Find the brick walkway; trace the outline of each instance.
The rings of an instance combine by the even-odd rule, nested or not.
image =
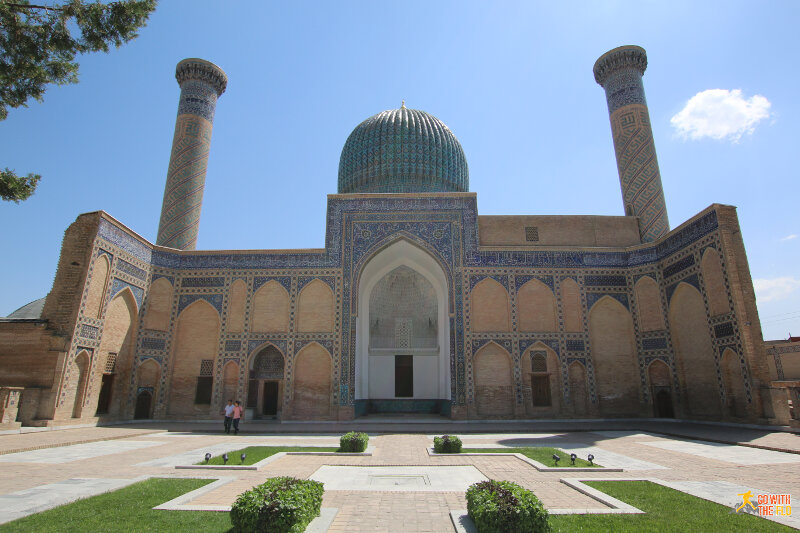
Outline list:
[[[249,424],[245,433],[237,437],[215,433],[164,433],[163,426],[86,428],[0,436],[0,508],[4,495],[76,478],[131,479],[141,476],[232,476],[234,480],[189,502],[195,505],[230,505],[237,495],[271,476],[286,475],[308,478],[324,465],[359,466],[444,466],[471,465],[488,478],[510,480],[534,491],[548,509],[600,509],[603,505],[559,481],[564,477],[658,478],[670,482],[700,481],[725,482],[765,492],[790,493],[800,498],[800,456],[713,443],[674,444],[678,439],[641,431],[608,430],[569,432],[549,430],[544,434],[518,434],[519,428],[510,423],[501,434],[462,435],[466,447],[536,445],[580,448],[591,447],[601,465],[604,451],[639,461],[638,471],[569,473],[540,471],[512,456],[430,456],[425,449],[433,443],[426,434],[372,435],[373,456],[326,456],[288,455],[255,471],[177,470],[171,466],[142,465],[151,461],[169,462],[168,458],[185,452],[199,461],[207,448],[256,444],[329,445],[337,439],[302,434],[268,437],[253,434],[258,426]],[[330,531],[368,532],[453,532],[448,511],[466,508],[463,492],[424,492],[377,490],[327,490],[322,506],[339,508]],[[748,439],[769,448],[779,445],[795,449],[799,437],[787,433],[743,432],[724,427],[688,425],[689,429],[674,425],[694,441],[703,436],[710,441]],[[57,449],[16,455],[7,453],[18,448],[35,449],[89,442],[99,443],[69,447],[61,456]],[[107,439],[119,439],[119,450],[108,451]],[[201,425],[189,424],[170,427],[174,430],[200,429]],[[439,432],[427,425],[419,429],[431,435]],[[339,429],[322,426],[305,428],[309,431]]]

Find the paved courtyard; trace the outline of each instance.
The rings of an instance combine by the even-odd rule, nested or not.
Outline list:
[[[484,478],[510,480],[534,491],[551,512],[614,512],[613,504],[580,491],[580,479],[650,479],[684,492],[730,506],[740,500],[736,495],[750,489],[754,493],[788,493],[800,498],[800,437],[794,434],[705,425],[671,424],[660,433],[651,424],[639,424],[643,429],[598,429],[581,431],[578,423],[561,424],[570,430],[558,431],[556,423],[525,432],[525,424],[517,422],[494,426],[473,425],[471,432],[452,430],[466,427],[427,423],[415,426],[417,433],[388,434],[385,429],[370,432],[371,456],[283,455],[250,470],[185,468],[201,460],[207,451],[215,455],[253,445],[338,446],[338,436],[349,428],[337,425],[250,425],[238,436],[212,432],[216,427],[193,423],[170,427],[159,425],[131,427],[120,426],[0,435],[0,523],[151,477],[206,477],[220,480],[168,504],[167,508],[227,510],[238,494],[270,477],[284,475],[316,479],[327,483],[323,507],[337,510],[328,532],[454,532],[449,512],[465,509],[464,489],[471,483]],[[429,453],[434,434],[460,434],[466,448],[503,448],[550,445],[584,457],[591,452],[599,464],[622,471],[565,472],[541,469],[517,457],[506,455],[435,456]],[[783,523],[800,529],[800,516],[782,518]],[[397,425],[403,431],[414,430],[413,422]]]

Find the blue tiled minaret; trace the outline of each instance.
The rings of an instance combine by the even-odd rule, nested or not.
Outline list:
[[[598,59],[593,68],[595,80],[605,89],[626,216],[639,216],[639,231],[642,242],[652,242],[669,232],[667,212],[642,80],[642,76],[647,66],[646,52],[642,47],[628,45],[616,48],[604,54]]]
[[[227,77],[219,67],[202,59],[183,59],[176,67],[176,78],[181,88],[180,98],[158,233],[157,245],[184,250],[194,250],[196,246],[216,101],[226,89]]]

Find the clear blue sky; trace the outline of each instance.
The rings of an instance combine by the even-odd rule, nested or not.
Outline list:
[[[593,78],[592,67],[599,55],[621,44],[637,44],[648,50],[649,66],[644,79],[671,225],[675,227],[714,202],[737,205],[766,339],[800,335],[800,215],[797,208],[799,96],[800,2],[632,2],[236,2],[164,0],[136,41],[109,53],[81,57],[80,84],[48,89],[43,102],[12,111],[0,127],[1,166],[44,175],[36,195],[22,204],[0,204],[0,316],[50,291],[64,229],[81,213],[103,209],[146,238],[155,241],[179,92],[173,68],[184,57],[212,60],[227,72],[230,84],[217,106],[198,245],[198,249],[253,249],[323,247],[327,193],[335,193],[340,151],[350,131],[366,117],[401,104],[427,111],[447,124],[463,144],[480,214],[624,214],[604,94]]]

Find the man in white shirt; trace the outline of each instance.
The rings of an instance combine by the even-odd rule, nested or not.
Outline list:
[[[225,433],[229,434],[231,429],[232,418],[234,409],[233,401],[228,399],[228,402],[224,409],[224,425]]]

